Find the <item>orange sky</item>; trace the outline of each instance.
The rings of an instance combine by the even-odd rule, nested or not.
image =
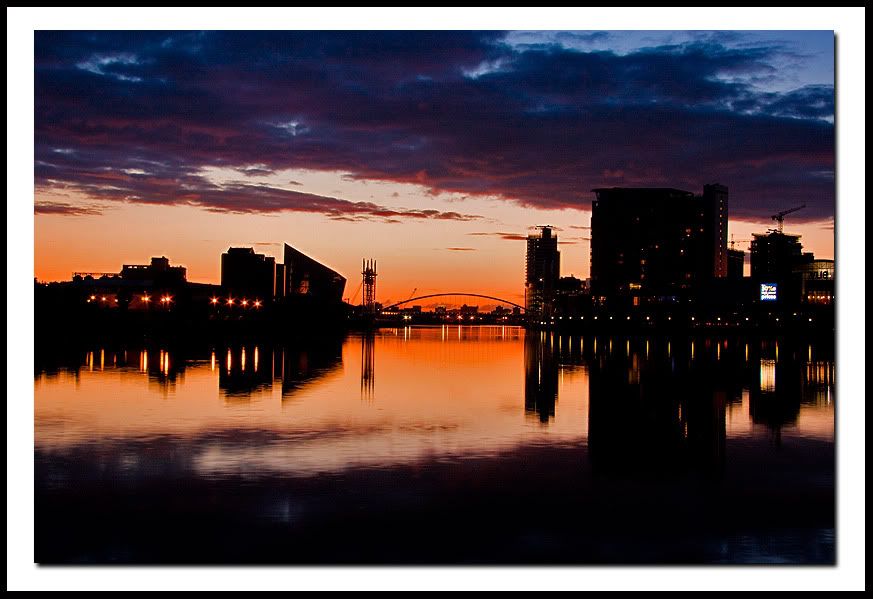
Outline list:
[[[499,233],[528,234],[530,226],[549,224],[559,228],[562,274],[586,278],[589,273],[589,229],[590,211],[531,209],[503,199],[440,194],[436,197],[417,185],[347,180],[342,174],[311,171],[285,171],[260,178],[269,185],[292,178],[309,192],[410,209],[433,209],[479,215],[477,220],[404,219],[401,223],[336,221],[320,214],[292,213],[269,215],[214,213],[199,207],[96,202],[91,199],[38,190],[36,201],[75,201],[98,208],[99,214],[73,215],[36,214],[34,218],[34,274],[40,281],[69,280],[74,271],[118,272],[123,263],[147,263],[151,256],[166,255],[172,263],[187,266],[189,282],[219,283],[220,279],[220,254],[231,246],[249,246],[281,260],[281,244],[285,241],[347,277],[346,296],[351,298],[359,284],[361,259],[374,258],[378,261],[377,300],[384,302],[406,299],[411,293],[472,292],[493,295],[517,301],[523,297],[525,242],[500,238]],[[833,258],[834,236],[831,222],[795,224],[786,218],[786,231],[801,234],[804,248],[821,258]],[[737,240],[749,240],[753,232],[764,232],[772,223],[730,222],[730,231]],[[216,182],[231,176],[219,170],[209,174]],[[737,243],[738,248],[748,250],[748,243]]]

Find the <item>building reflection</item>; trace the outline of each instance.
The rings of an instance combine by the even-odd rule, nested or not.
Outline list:
[[[368,331],[361,335],[361,378],[360,387],[362,400],[372,401],[374,392],[375,344],[375,336],[372,331]]]
[[[538,418],[540,422],[547,423],[555,417],[555,406],[558,395],[558,361],[554,351],[553,343],[555,335],[551,333],[541,332],[532,332],[525,337],[524,353],[525,373],[525,413]]]
[[[226,347],[221,352],[224,358],[217,369],[219,376],[219,388],[222,395],[227,399],[246,399],[257,393],[271,390],[273,385],[274,349],[268,345],[259,345],[251,344]]]
[[[723,467],[725,450],[725,406],[733,391],[726,383],[728,366],[720,360],[721,349],[701,343],[664,342],[671,346],[653,348],[654,340],[643,341],[621,340],[624,351],[609,351],[619,340],[599,344],[605,351],[592,349],[589,359],[589,451],[595,471],[606,472],[637,471],[651,473],[693,467],[716,471]]]
[[[295,344],[282,345],[254,344],[227,345],[214,350],[210,359],[211,368],[218,371],[220,394],[228,400],[248,399],[254,395],[271,392],[276,387],[281,387],[282,399],[287,399],[303,386],[324,376],[340,367],[342,362],[341,347],[342,341],[325,341],[304,345]]]

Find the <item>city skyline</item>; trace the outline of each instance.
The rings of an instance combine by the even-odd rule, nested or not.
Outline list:
[[[596,187],[675,187],[694,191],[711,182],[726,185],[731,193],[729,234],[744,241],[772,226],[770,214],[804,203],[808,207],[789,218],[785,230],[802,235],[803,248],[822,258],[834,258],[833,32],[381,32],[140,32],[123,36],[110,32],[36,32],[35,277],[41,280],[68,280],[74,270],[114,270],[119,265],[162,254],[187,267],[191,281],[219,283],[219,254],[229,247],[248,247],[278,258],[286,239],[354,282],[362,258],[376,258],[380,265],[379,300],[397,300],[418,292],[475,291],[517,300],[525,295],[519,268],[530,226],[554,225],[563,253],[561,276],[589,277],[590,204]]]
[[[34,401],[8,401],[10,494],[11,587],[362,588],[471,588],[484,582],[492,588],[856,588],[863,579],[863,432],[864,342],[844,331],[864,324],[864,8],[663,8],[131,8],[8,8],[8,287],[35,294],[21,310],[9,308],[11,395]],[[146,564],[160,576],[73,575],[45,577],[47,564]],[[293,578],[275,568],[249,582],[228,569],[185,566],[294,564]],[[450,578],[414,566],[373,577],[366,565],[460,566]],[[712,223],[706,189],[723,187],[725,222]],[[479,568],[479,564],[567,565],[533,577],[523,568]],[[697,564],[763,565],[743,577]],[[361,576],[325,577],[325,566],[347,564]],[[615,579],[617,563],[642,575]]]

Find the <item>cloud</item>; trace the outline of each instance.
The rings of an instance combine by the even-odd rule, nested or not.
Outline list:
[[[416,184],[432,194],[452,193],[501,199],[527,207],[547,209],[590,209],[593,188],[601,186],[671,186],[699,192],[705,182],[729,185],[731,216],[759,220],[781,206],[807,203],[808,209],[796,219],[814,221],[834,215],[833,173],[834,169],[833,85],[804,85],[784,92],[761,87],[786,67],[786,49],[777,43],[741,42],[743,35],[686,37],[685,41],[617,52],[585,48],[610,41],[608,34],[570,33],[554,41],[512,45],[501,32],[107,32],[35,32],[35,175],[37,185],[85,190],[93,197],[147,203],[188,203],[219,211],[272,213],[296,204],[325,206],[324,200],[291,197],[253,185],[214,190],[199,175],[207,168],[232,168],[251,176],[298,168],[345,173],[352,179]],[[139,169],[139,179],[118,187],[112,178]],[[443,216],[405,213],[404,218],[463,219],[459,212]],[[343,216],[338,203],[325,212]]]
[[[500,239],[514,241],[527,240],[527,236],[522,234],[502,232],[472,232],[467,235],[478,236],[487,236],[496,237]]]
[[[477,251],[476,248],[468,247],[449,247],[444,249],[452,251]]]
[[[82,206],[59,202],[39,201],[34,204],[34,214],[51,215],[80,216],[88,216],[101,215],[103,210],[95,206]]]

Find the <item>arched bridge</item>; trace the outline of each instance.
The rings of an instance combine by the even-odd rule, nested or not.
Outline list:
[[[382,310],[387,310],[412,302],[425,299],[438,297],[457,296],[473,297],[491,300],[506,304],[508,304],[518,308],[522,311],[525,311],[525,307],[511,301],[493,296],[471,293],[438,293],[415,297],[383,307]]]

